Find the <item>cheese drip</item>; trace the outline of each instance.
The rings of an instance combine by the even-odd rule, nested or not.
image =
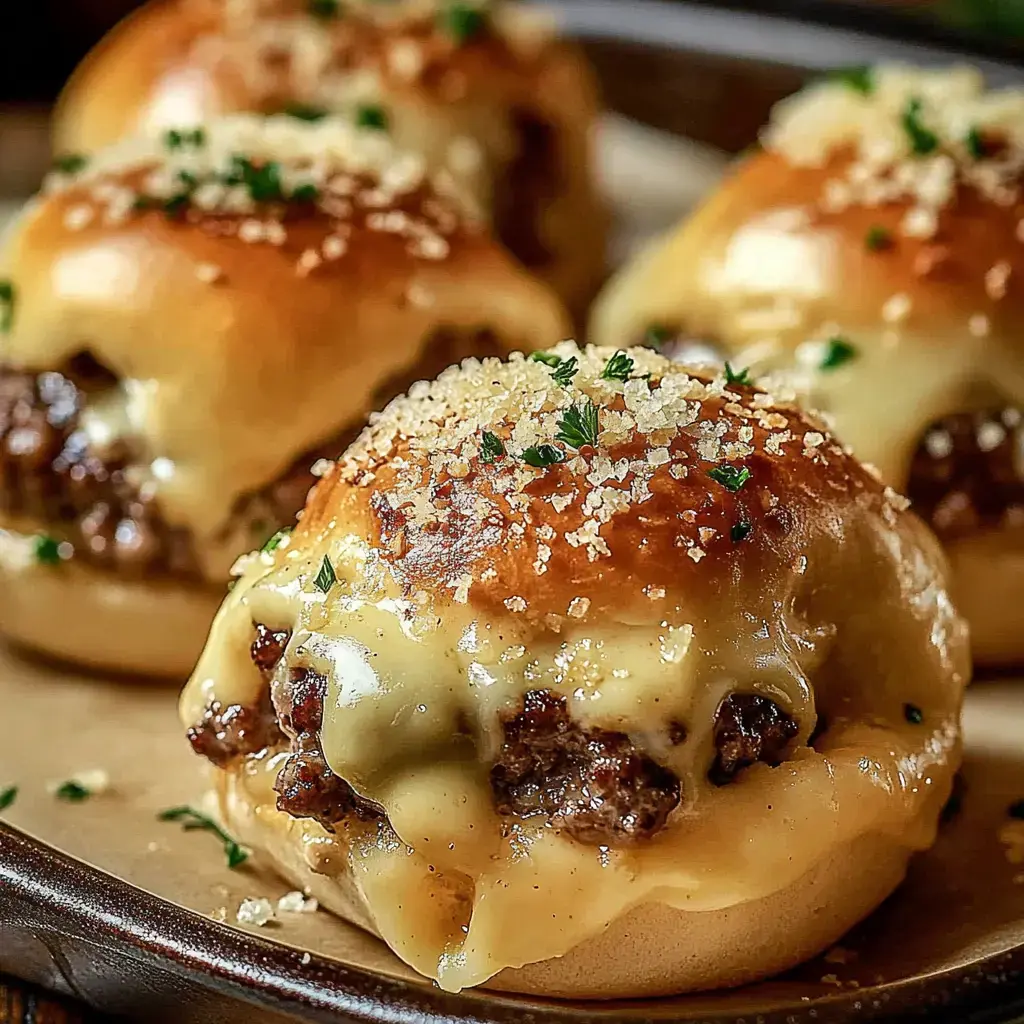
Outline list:
[[[312,667],[329,678],[321,740],[331,768],[385,809],[390,826],[347,829],[332,837],[308,820],[290,826],[315,869],[352,882],[373,920],[367,922],[405,961],[449,990],[480,984],[502,970],[565,954],[631,908],[650,901],[697,912],[727,908],[782,890],[822,861],[832,849],[864,835],[887,834],[912,851],[929,846],[959,751],[957,713],[962,678],[955,618],[920,536],[888,530],[878,518],[864,517],[847,526],[841,547],[811,540],[805,556],[760,578],[744,577],[717,593],[677,589],[656,600],[641,594],[612,615],[565,621],[559,634],[490,609],[434,597],[408,601],[375,550],[333,522],[322,533],[253,560],[215,622],[210,642],[182,702],[182,721],[196,721],[209,701],[249,703],[264,684],[247,656],[254,622],[293,631],[283,665]],[[517,710],[526,691],[547,687],[566,697],[577,723],[623,731],[681,779],[683,799],[663,830],[650,841],[614,848],[583,846],[534,817],[504,825],[494,813],[487,777],[500,743],[499,712]],[[713,787],[706,775],[714,755],[711,725],[719,703],[731,692],[761,692],[789,710],[801,725],[796,748],[782,767],[756,765],[727,787]],[[257,759],[226,785],[243,790],[259,815],[272,813],[278,759]],[[313,582],[328,557],[339,579],[326,595]],[[684,722],[690,736],[675,747],[665,738],[672,722]],[[806,745],[819,713],[829,724],[815,751]],[[922,709],[922,724],[907,720],[907,703]]]

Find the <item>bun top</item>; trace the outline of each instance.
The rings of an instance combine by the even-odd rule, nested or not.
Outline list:
[[[330,528],[358,528],[405,590],[455,602],[479,604],[542,623],[570,615],[618,615],[625,603],[669,601],[744,574],[788,574],[804,549],[848,514],[896,521],[903,499],[884,488],[835,442],[819,421],[751,386],[698,376],[648,349],[579,349],[569,341],[544,355],[468,363],[396,400],[378,416],[312,494],[295,542]]]
[[[885,834],[907,851],[928,844],[958,752],[957,713],[967,670],[964,631],[946,596],[941,553],[923,526],[813,419],[749,384],[703,377],[648,350],[581,349],[568,342],[534,359],[469,360],[390,404],[318,483],[294,533],[239,564],[241,578],[223,606],[180,708],[186,725],[200,723],[209,705],[257,707],[269,684],[249,656],[257,623],[284,645],[270,684],[275,701],[304,671],[324,680],[323,717],[315,736],[332,771],[382,811],[372,824],[349,820],[328,861],[348,864],[381,934],[404,959],[448,989],[477,984],[504,968],[561,955],[644,901],[713,912],[780,891],[859,834]],[[573,808],[546,812],[545,793],[557,799],[564,765],[549,747],[523,785],[537,804],[503,803],[503,760],[537,708],[564,708],[562,732],[643,752],[646,778],[597,767],[592,782],[615,776],[640,799],[659,791],[658,813],[599,803],[587,828],[572,825]],[[733,783],[714,774],[722,717],[731,699],[768,706],[787,724],[781,746]],[[239,783],[255,804],[273,803],[273,757],[246,764]],[[287,827],[313,850],[326,836],[321,826],[293,819]]]
[[[166,518],[216,545],[237,496],[274,481],[299,455],[349,428],[406,382],[427,354],[431,337],[440,331],[491,331],[501,346],[532,348],[565,334],[566,318],[556,299],[508,258],[479,226],[468,204],[442,174],[428,175],[421,158],[397,151],[383,135],[329,120],[310,125],[292,118],[237,115],[200,128],[162,133],[117,145],[51,176],[43,192],[15,225],[1,260],[12,294],[11,330],[3,340],[4,360],[18,369],[58,369],[86,351],[119,382],[104,429],[115,438],[129,434],[143,442],[160,502]]]
[[[431,108],[461,105],[476,131],[469,136],[490,141],[499,127],[485,119],[495,104],[526,103],[556,110],[592,94],[589,75],[575,52],[558,40],[548,15],[513,4],[490,2],[453,3],[448,0],[345,0],[165,0],[145,5],[110,34],[76,72],[61,99],[56,118],[57,148],[72,152],[93,150],[141,127],[171,127],[234,111],[275,112],[293,106],[314,117],[321,109],[358,116],[364,103],[396,103],[400,126],[421,139],[403,138],[403,143],[429,153],[437,142],[451,140],[441,126],[458,115]],[[407,105],[421,125],[407,124],[401,110]],[[591,102],[580,111],[590,116]]]
[[[896,65],[856,71],[815,85],[779,105],[763,134],[763,149],[745,158],[692,218],[642,257],[609,288],[594,319],[596,341],[618,343],[660,323],[712,341],[740,365],[753,364],[758,370],[797,369],[815,407],[832,415],[840,436],[896,486],[903,486],[911,456],[925,427],[935,419],[982,401],[1024,401],[1024,380],[1018,367],[1024,318],[1024,88],[986,91],[981,74],[968,67],[929,72]],[[843,342],[842,366],[829,356]]]

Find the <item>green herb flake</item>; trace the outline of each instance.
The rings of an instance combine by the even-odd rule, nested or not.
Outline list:
[[[13,325],[14,314],[16,302],[16,291],[13,282],[8,279],[1,279],[0,284],[0,333],[9,333]]]
[[[830,73],[829,77],[832,81],[843,85],[852,90],[865,96],[873,94],[876,85],[872,66],[866,65],[859,65],[836,69]]]
[[[523,460],[529,465],[536,468],[546,468],[564,462],[566,458],[565,453],[559,449],[549,444],[542,444],[525,449],[523,453]]]
[[[37,535],[32,539],[33,557],[37,564],[52,566],[58,565],[62,560],[60,550],[61,543],[54,538],[47,535]]]
[[[727,360],[724,365],[725,373],[726,386],[736,384],[743,386],[751,386],[752,382],[750,378],[750,372],[748,367],[735,372],[730,364]]]
[[[158,815],[158,820],[165,822],[176,822],[181,824],[185,831],[207,831],[218,837],[223,845],[228,867],[232,869],[237,868],[249,858],[249,851],[244,848],[209,817],[188,806],[181,806],[162,811]]]
[[[557,423],[559,429],[555,439],[577,450],[585,446],[597,447],[599,427],[597,406],[589,398],[582,402],[567,409]]]
[[[337,581],[336,573],[329,556],[325,555],[322,562],[320,569],[314,581],[314,586],[323,594],[328,594]]]
[[[988,154],[988,150],[984,137],[981,132],[977,127],[971,127],[967,133],[964,142],[968,153],[974,160],[983,160]]]
[[[732,493],[736,493],[745,486],[751,477],[751,471],[746,467],[738,467],[727,464],[722,464],[712,468],[708,473],[709,477]]]
[[[270,554],[277,550],[291,535],[293,527],[286,527],[279,530],[270,537],[263,545],[260,550],[262,554]]]
[[[921,120],[922,100],[917,97],[909,99],[901,117],[902,125],[910,140],[912,152],[916,155],[923,156],[931,153],[940,146],[938,136],[924,125]]]
[[[320,192],[317,186],[311,183],[306,183],[295,188],[291,195],[291,201],[298,203],[314,203],[320,198]]]
[[[634,370],[634,360],[623,350],[618,350],[606,363],[601,375],[601,379],[615,380],[626,382]]]
[[[826,341],[818,369],[825,371],[831,371],[843,365],[856,357],[858,351],[851,343],[841,336],[834,336]]]
[[[539,362],[551,367],[556,367],[561,364],[562,358],[556,354],[548,352],[536,351],[529,355],[529,361]]]
[[[7,788],[0,790],[0,812],[7,811],[15,802],[19,791],[17,786],[12,786]]]
[[[875,225],[868,229],[865,238],[865,244],[867,249],[873,252],[878,252],[888,249],[892,246],[893,240],[891,232],[883,226]]]
[[[165,214],[169,217],[175,217],[182,213],[191,200],[191,194],[189,191],[184,191],[170,198],[163,202],[162,207]]]
[[[82,171],[88,164],[88,159],[85,155],[79,154],[64,154],[55,158],[52,165],[54,171],[62,174],[73,175]]]
[[[918,725],[922,724],[924,720],[924,713],[919,707],[911,703],[904,703],[903,708],[904,718],[909,724]]]
[[[557,385],[561,387],[568,387],[579,370],[577,359],[576,357],[570,357],[569,359],[561,361],[559,365],[555,368],[552,374],[552,378]]]
[[[442,31],[455,41],[456,45],[463,45],[482,34],[486,27],[486,18],[484,12],[477,7],[464,3],[450,3],[439,12],[439,24]]]
[[[316,17],[327,19],[335,18],[339,16],[342,8],[339,0],[308,0],[308,9],[310,13]]]
[[[59,800],[72,803],[80,803],[89,799],[93,794],[91,790],[74,780],[69,780],[62,783],[54,789],[53,794]]]
[[[489,464],[494,463],[497,459],[505,455],[505,447],[502,441],[497,435],[490,431],[484,430],[482,434],[482,439],[480,447],[480,459],[482,463]]]
[[[274,161],[257,163],[243,156],[236,155],[232,159],[232,171],[225,184],[241,184],[246,188],[254,202],[264,202],[283,201],[285,197],[282,186],[280,165]]]
[[[1007,810],[1007,815],[1016,820],[1024,820],[1024,798],[1011,804]]]
[[[300,120],[312,123],[320,121],[326,118],[329,112],[324,108],[318,107],[311,105],[295,103],[286,107],[283,112],[290,117]]]
[[[389,119],[386,111],[382,106],[369,104],[359,106],[355,118],[357,127],[374,130],[386,131],[389,126]]]
[[[750,521],[742,520],[732,526],[730,532],[730,537],[733,543],[739,544],[749,538],[754,529]]]
[[[658,351],[674,337],[675,332],[668,328],[656,325],[650,325],[645,331],[642,344],[645,347],[651,348]]]

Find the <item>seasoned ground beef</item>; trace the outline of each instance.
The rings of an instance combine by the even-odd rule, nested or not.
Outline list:
[[[1020,410],[1009,408],[991,413],[963,413],[944,418],[929,428],[914,456],[907,491],[914,508],[940,535],[949,537],[1009,524],[1024,524],[1024,427]]]
[[[582,843],[612,845],[650,837],[664,826],[670,813],[680,802],[680,779],[637,749],[625,734],[579,727],[570,719],[565,698],[545,689],[527,692],[522,711],[504,718],[504,740],[499,757],[491,772],[491,785],[499,814],[523,818],[541,815]]]
[[[38,523],[38,530],[73,545],[75,559],[132,578],[161,576],[202,583],[191,532],[167,523],[146,481],[150,459],[134,438],[116,438],[101,449],[90,441],[81,424],[88,405],[118,400],[119,380],[87,354],[80,354],[57,371],[25,372],[0,364],[0,511]],[[362,428],[361,421],[299,456],[279,478],[259,490],[239,497],[221,533],[241,550],[259,546],[274,530],[293,522],[315,480],[309,470],[318,459],[338,457]],[[414,367],[383,382],[371,401],[378,407],[417,380],[433,378],[449,365],[470,354],[497,355],[501,349],[491,331],[437,330]]]
[[[551,263],[553,256],[541,232],[545,210],[564,188],[557,135],[553,126],[528,110],[513,112],[513,130],[518,143],[517,153],[502,177],[495,200],[495,228],[499,238],[524,265],[532,269],[543,268]]]
[[[325,760],[320,744],[319,732],[322,725],[326,678],[310,669],[289,670],[285,681],[274,680],[273,699],[280,724],[291,743],[291,751],[275,782],[278,809],[296,818],[312,818],[328,831],[334,832],[337,825],[346,819],[369,821],[383,819],[383,812],[377,805],[359,796],[345,780],[335,774]]]
[[[709,774],[710,780],[716,785],[728,784],[743,769],[760,761],[775,766],[782,762],[788,746],[799,730],[797,722],[770,699],[756,694],[732,694],[723,701],[717,711],[714,726],[714,740],[717,753]]]
[[[71,541],[77,555],[93,564],[129,576],[156,574],[191,577],[197,569],[188,532],[172,528],[164,521],[155,502],[130,481],[138,456],[127,439],[114,440],[101,451],[91,444],[79,424],[84,406],[111,389],[111,376],[85,354],[74,359],[60,370],[33,374],[0,366],[0,508],[5,514],[37,520],[63,540]]]
[[[207,709],[201,722],[189,729],[187,735],[194,750],[218,767],[225,768],[240,758],[258,753],[280,744],[284,738],[278,726],[268,695],[256,707],[234,704],[226,706],[216,701]]]
[[[256,624],[256,636],[250,648],[250,653],[252,661],[268,681],[275,670],[284,654],[285,649],[291,637],[291,631],[272,631],[263,624]]]

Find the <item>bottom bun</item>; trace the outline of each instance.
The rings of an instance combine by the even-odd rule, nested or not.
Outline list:
[[[120,580],[115,575],[68,563],[55,566],[27,564],[9,556],[9,546],[0,544],[0,629],[11,641],[43,654],[93,669],[136,675],[186,678],[195,665],[222,597],[216,591],[174,583]]]
[[[784,971],[827,949],[889,896],[904,878],[909,857],[907,849],[883,834],[867,834],[838,849],[793,884],[767,897],[714,912],[689,912],[658,904],[645,904],[620,917],[601,933],[561,957],[502,971],[483,986],[506,992],[561,998],[600,999],[651,997],[738,986]],[[255,804],[245,781],[234,772],[217,772],[219,803],[225,826],[239,841],[265,857],[280,875],[344,919],[380,937],[371,912],[347,868],[342,844],[310,841],[324,833],[313,823],[292,818],[268,804]]]
[[[953,596],[959,609],[969,622],[972,653],[976,665],[993,668],[1010,667],[1024,664],[1024,631],[1021,627],[1021,609],[1024,605],[1024,527],[1014,527],[944,541],[952,572]]]

